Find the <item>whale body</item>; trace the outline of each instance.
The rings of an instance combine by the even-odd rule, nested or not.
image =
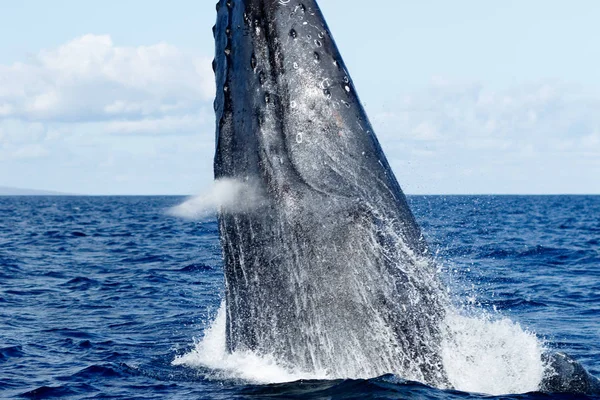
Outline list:
[[[227,344],[229,351],[250,351],[275,357],[279,362],[310,372],[323,372],[333,377],[369,377],[393,372],[407,378],[439,386],[447,384],[439,353],[441,332],[438,324],[444,317],[443,297],[421,232],[368,120],[353,83],[315,0],[221,0],[217,5],[215,74],[217,85],[215,105],[217,125],[214,170],[216,179],[234,179],[252,190],[261,200],[251,208],[220,210],[219,225],[223,249],[226,288]]]

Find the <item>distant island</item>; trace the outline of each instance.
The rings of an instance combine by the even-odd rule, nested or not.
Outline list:
[[[0,196],[52,196],[69,195],[68,193],[64,193],[52,191],[37,190],[31,189],[27,189],[8,187],[0,186]]]

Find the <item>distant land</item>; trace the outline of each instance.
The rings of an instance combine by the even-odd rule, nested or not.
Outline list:
[[[0,186],[0,196],[50,196],[69,195],[68,193],[64,193],[52,191],[37,190],[31,189],[27,189],[8,187]]]

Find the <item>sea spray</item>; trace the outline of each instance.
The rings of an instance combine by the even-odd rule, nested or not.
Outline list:
[[[226,348],[226,318],[225,314],[226,310],[225,304],[222,303],[214,319],[204,332],[202,338],[196,342],[192,351],[184,355],[176,357],[172,364],[200,368],[207,368],[206,378],[221,380],[241,380],[253,383],[264,384],[290,382],[305,379],[329,379],[325,372],[317,373],[311,373],[287,367],[281,365],[272,357],[261,355],[251,352],[228,352]]]
[[[256,187],[252,182],[234,179],[224,178],[215,181],[207,188],[197,195],[188,199],[184,202],[167,210],[167,214],[186,219],[195,220],[205,218],[214,215],[219,211],[240,212],[244,212],[259,206],[263,200],[262,196]]]
[[[545,350],[543,345],[536,335],[523,329],[516,323],[507,318],[479,311],[477,316],[462,315],[457,309],[451,309],[446,314],[446,332],[442,345],[442,358],[447,375],[453,387],[461,391],[492,394],[496,395],[537,391],[544,375],[544,367],[541,356]]]

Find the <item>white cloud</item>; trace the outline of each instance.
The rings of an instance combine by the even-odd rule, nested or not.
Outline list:
[[[75,193],[114,193],[193,192],[195,188],[190,183],[194,176],[208,176],[214,147],[214,120],[212,108],[214,81],[210,58],[163,43],[147,46],[127,47],[116,45],[108,35],[85,35],[54,49],[43,50],[25,62],[0,66],[0,185],[54,189]]]
[[[597,112],[600,106],[600,93],[587,93],[584,88],[562,84],[557,82],[523,86],[502,91],[492,91],[478,84],[451,85],[446,80],[442,86],[438,82],[428,90],[421,91],[410,96],[410,101],[404,100],[403,107],[396,111],[376,115],[374,121],[381,129],[380,135],[388,141],[397,140],[409,140],[422,141],[442,146],[457,145],[478,148],[510,149],[515,146],[531,144],[538,148],[569,147],[582,147],[597,144],[596,138],[600,129],[600,116]]]
[[[198,132],[203,125],[208,122],[207,118],[201,115],[196,116],[188,115],[182,116],[168,116],[160,118],[150,118],[138,120],[112,121],[105,125],[105,131],[109,133],[120,134],[164,135],[165,133],[180,134],[189,134]]]
[[[374,125],[383,146],[403,185],[411,192],[457,193],[472,192],[536,192],[540,193],[563,192],[600,192],[600,171],[595,160],[600,158],[600,94],[583,87],[559,82],[544,82],[519,86],[502,90],[493,90],[481,84],[455,83],[437,78],[429,88],[407,95],[400,101],[396,110],[374,115]]]
[[[0,117],[42,121],[97,120],[124,118],[130,119],[169,114],[175,112],[183,113],[198,109],[214,96],[214,80],[209,57],[193,54],[164,43],[149,46],[123,47],[115,45],[109,36],[85,35],[54,49],[42,51],[27,63],[16,63],[12,65],[0,65]]]

